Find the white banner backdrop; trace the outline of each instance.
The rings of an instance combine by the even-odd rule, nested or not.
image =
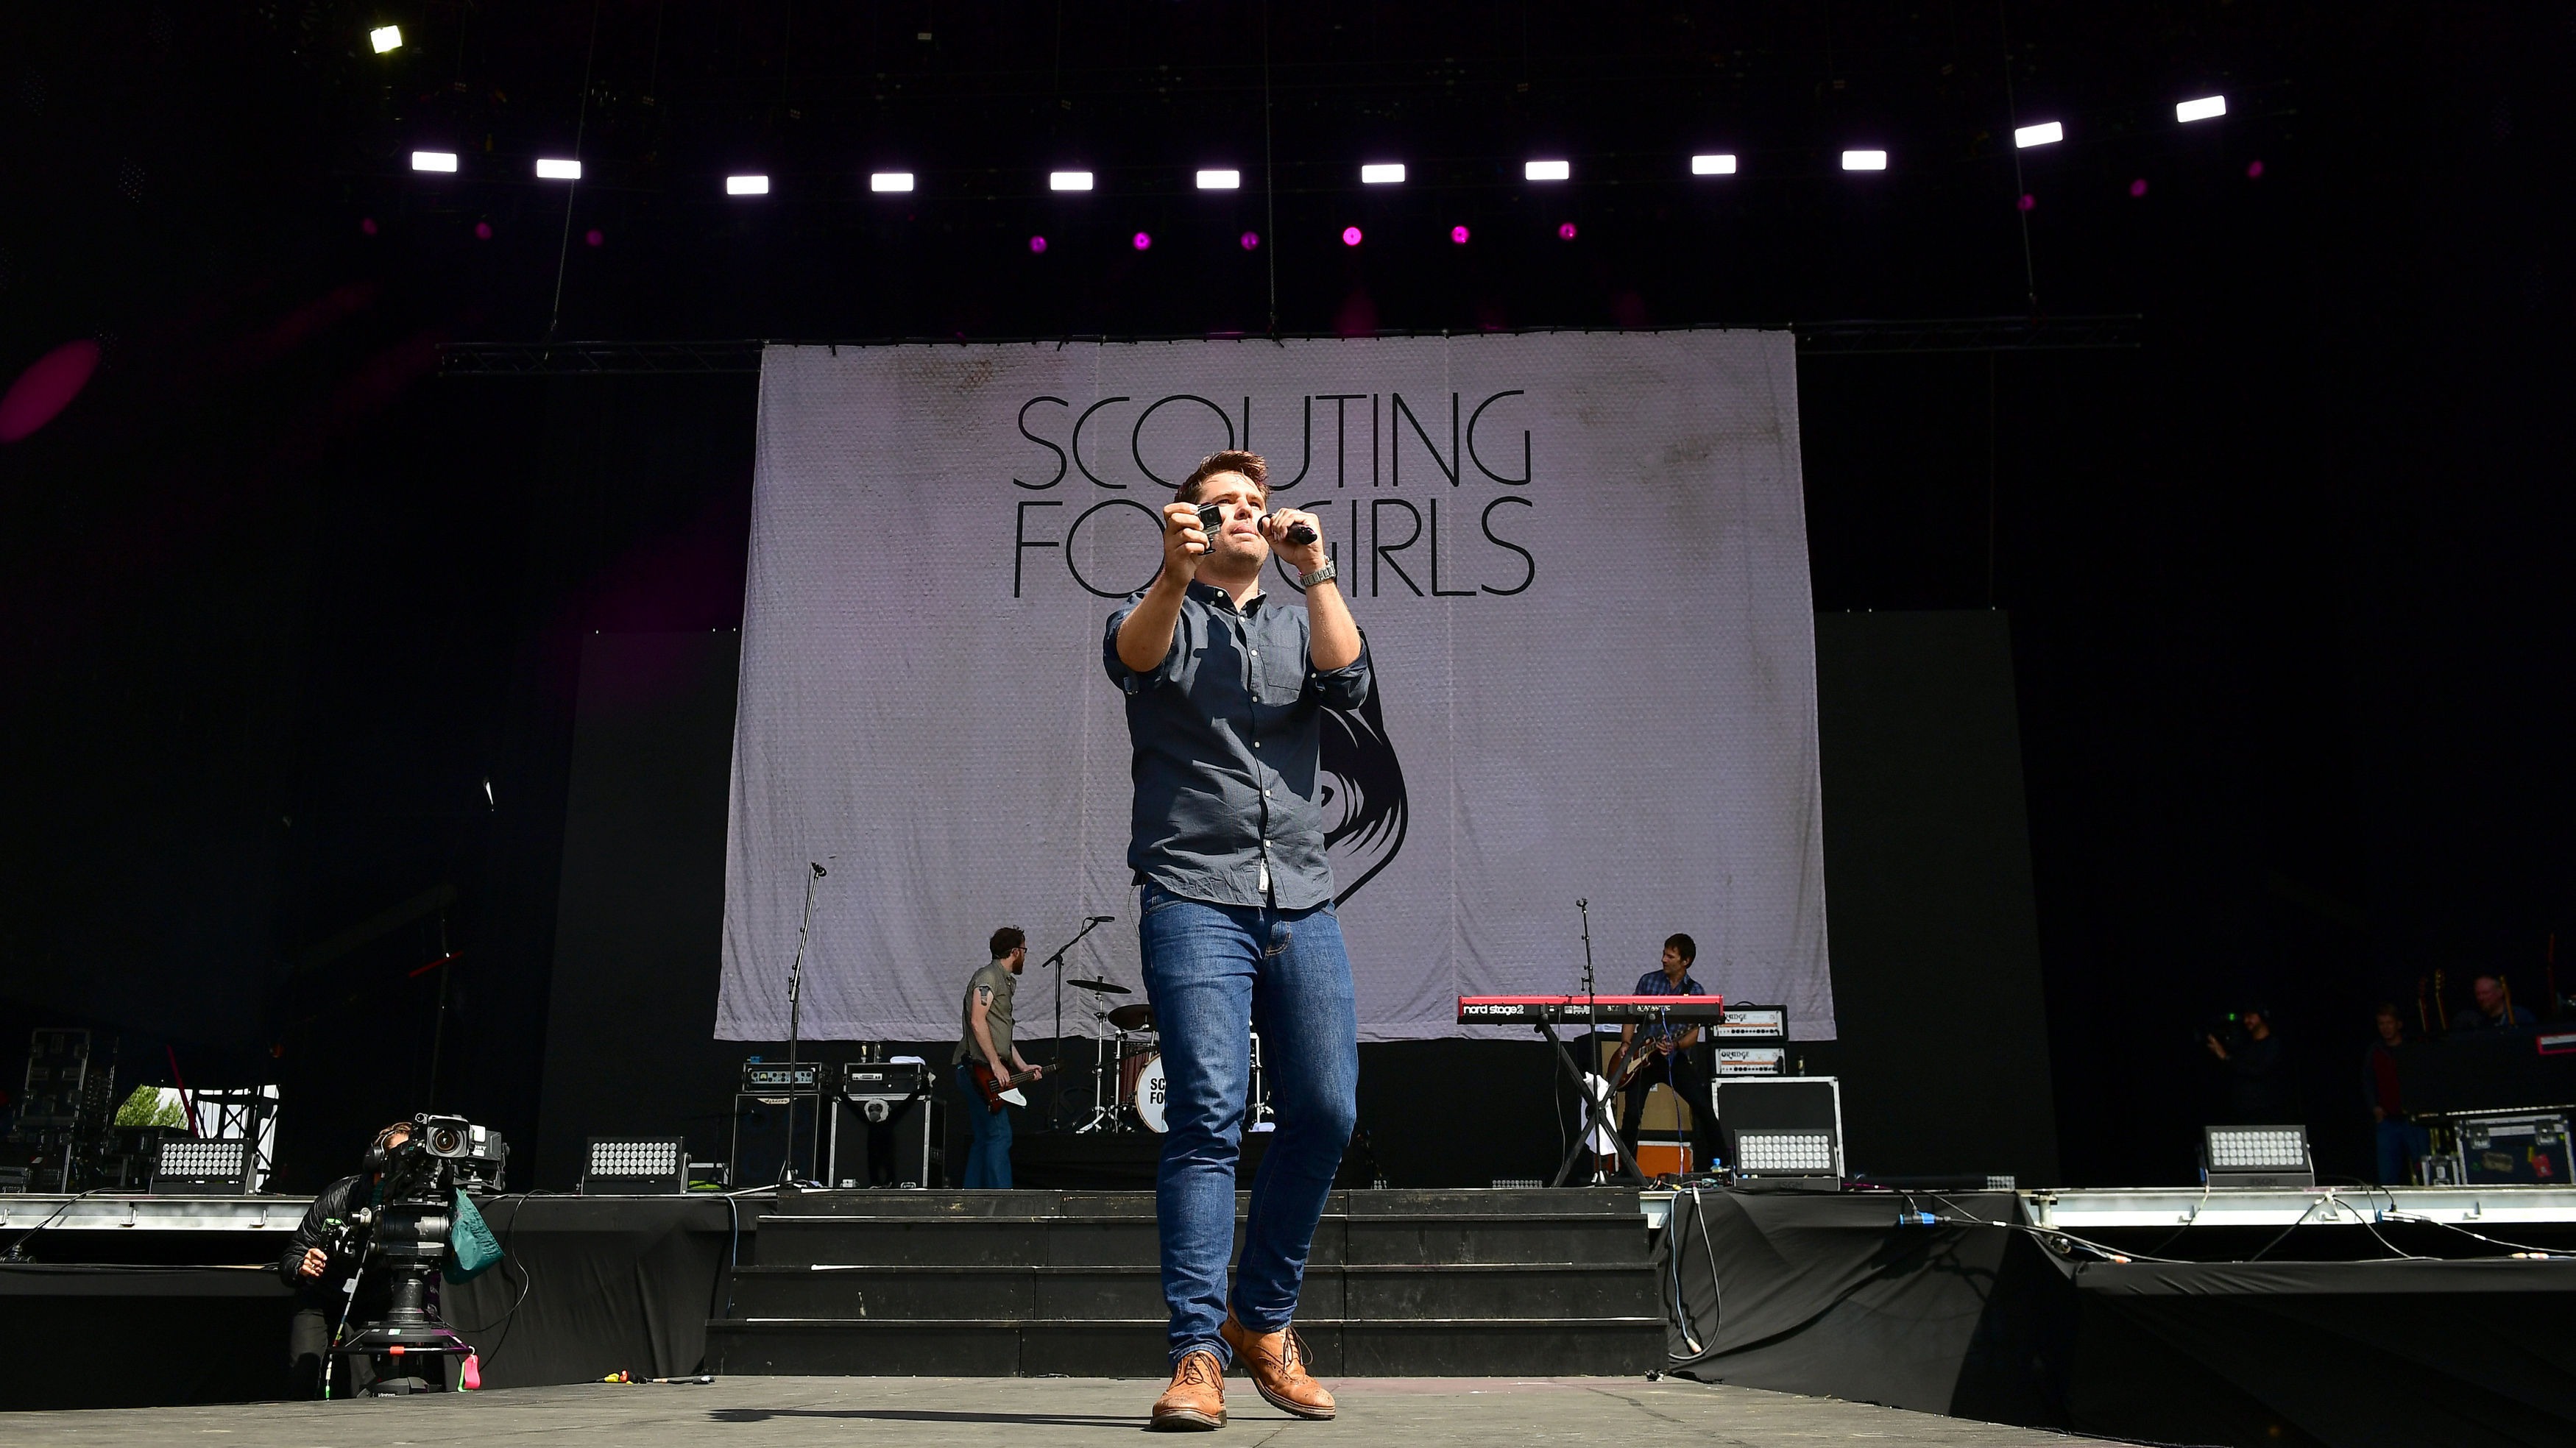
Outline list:
[[[1797,1037],[1831,1039],[1813,645],[1791,336],[1780,332],[1705,332],[1346,340],[770,348],[764,357],[730,824],[719,1038],[781,1041],[809,862],[819,862],[800,1024],[807,1039],[940,1039],[958,1031],[961,988],[997,925],[1023,926],[1035,952],[1018,1013],[1024,1039],[1049,1034],[1052,982],[1033,968],[1090,914],[1116,914],[1070,956],[1069,974],[1140,986],[1128,844],[1130,755],[1121,698],[1101,667],[1104,620],[1155,571],[1157,510],[1200,455],[1247,445],[1270,460],[1274,503],[1318,511],[1375,663],[1376,697],[1327,729],[1335,865],[1365,1040],[1453,1035],[1456,995],[1578,989],[1583,956],[1576,898],[1588,897],[1601,990],[1626,991],[1675,930],[1697,937],[1700,979],[1733,999],[1787,1003]],[[1067,990],[1068,1034],[1097,999]]]

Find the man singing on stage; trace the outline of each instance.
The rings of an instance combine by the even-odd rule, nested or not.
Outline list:
[[[1151,1410],[1154,1429],[1214,1429],[1225,1421],[1221,1380],[1229,1362],[1242,1364],[1268,1402],[1300,1418],[1332,1418],[1335,1399],[1309,1375],[1292,1323],[1312,1236],[1354,1123],[1357,1064],[1355,994],[1338,922],[1320,802],[1319,717],[1325,705],[1356,710],[1372,688],[1364,642],[1338,589],[1314,515],[1289,509],[1266,517],[1266,464],[1256,453],[1225,450],[1199,464],[1164,511],[1163,565],[1153,583],[1107,619],[1106,671],[1126,695],[1135,788],[1129,858],[1139,880],[1141,961],[1167,1073],[1169,1127],[1157,1180],[1162,1279],[1168,1306],[1171,1384]],[[1239,1145],[1249,1083],[1249,1032],[1261,1031],[1277,1127],[1252,1185],[1239,1270],[1227,1295]],[[1274,551],[1307,591],[1304,610],[1271,601],[1259,586]],[[1213,531],[1201,525],[1204,505],[1219,511]]]

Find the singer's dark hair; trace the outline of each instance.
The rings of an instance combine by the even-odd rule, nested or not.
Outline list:
[[[1196,503],[1198,488],[1203,481],[1214,474],[1226,472],[1239,473],[1267,497],[1267,464],[1260,455],[1246,450],[1228,449],[1208,455],[1192,471],[1176,491],[1175,501]]]
[[[1664,944],[1666,948],[1677,950],[1686,964],[1696,960],[1696,945],[1692,937],[1685,933],[1677,933],[1670,936]]]
[[[997,960],[1024,946],[1027,938],[1021,929],[1014,927],[1001,927],[991,935],[989,945],[990,957]]]

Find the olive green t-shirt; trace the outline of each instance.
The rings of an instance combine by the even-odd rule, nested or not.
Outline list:
[[[1004,961],[996,959],[976,971],[967,984],[961,1008],[961,1037],[952,1057],[952,1063],[981,1059],[972,1024],[972,1011],[979,989],[992,992],[987,1005],[987,1030],[1001,1061],[987,1063],[1006,1071],[1013,1056],[1013,1001],[1017,978]]]

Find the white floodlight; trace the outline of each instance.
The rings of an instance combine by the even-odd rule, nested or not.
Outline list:
[[[420,172],[454,173],[458,170],[459,159],[456,153],[434,151],[413,151],[411,155],[411,169]]]
[[[2222,94],[2179,102],[2176,107],[2177,122],[2186,123],[2225,116],[2227,112],[2226,99]]]
[[[1848,171],[1884,171],[1888,164],[1888,154],[1885,150],[1846,150],[1841,153],[1841,168]]]
[[[1240,188],[1241,180],[1240,171],[1232,169],[1202,169],[1195,172],[1195,183],[1198,190],[1234,190]]]
[[[1362,165],[1360,178],[1363,184],[1383,185],[1402,184],[1406,179],[1406,166],[1401,163],[1371,163]]]
[[[1731,175],[1737,172],[1737,157],[1730,153],[1695,155],[1691,157],[1691,174],[1696,175]]]
[[[761,174],[744,175],[731,175],[726,178],[726,191],[728,195],[741,196],[766,196],[770,190],[769,176]]]
[[[2061,123],[2053,121],[2017,128],[2014,133],[2016,148],[2028,148],[2057,143],[2063,140],[2064,133]]]
[[[579,181],[582,171],[581,164],[578,160],[541,158],[535,162],[535,174],[541,179],[571,181]]]
[[[878,172],[869,174],[870,191],[877,193],[907,193],[914,190],[915,180],[912,172]]]
[[[1088,191],[1093,189],[1093,173],[1088,171],[1056,171],[1049,174],[1049,189],[1056,191]]]
[[[375,53],[383,54],[402,47],[403,38],[399,25],[386,25],[370,30],[369,37]]]
[[[1570,179],[1570,162],[1563,160],[1533,160],[1525,163],[1524,172],[1525,180],[1535,182],[1547,182],[1566,181]]]

